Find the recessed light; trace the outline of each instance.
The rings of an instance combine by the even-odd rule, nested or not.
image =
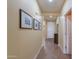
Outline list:
[[[53,0],[49,0],[49,2],[53,2]]]
[[[51,18],[54,16],[49,16]]]

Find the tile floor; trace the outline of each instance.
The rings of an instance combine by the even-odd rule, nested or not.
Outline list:
[[[42,48],[37,58],[38,59],[71,59],[71,56],[69,55],[64,55],[60,49],[55,43],[54,45],[53,39],[47,39],[45,42],[45,47]]]

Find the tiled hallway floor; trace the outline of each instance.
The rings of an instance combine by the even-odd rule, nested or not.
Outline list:
[[[69,55],[64,55],[56,44],[53,43],[53,39],[47,39],[45,42],[45,47],[42,48],[37,58],[38,59],[71,59],[71,56]]]

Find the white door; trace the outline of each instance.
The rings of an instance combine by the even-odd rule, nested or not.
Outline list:
[[[53,22],[47,22],[47,38],[54,38],[55,27],[55,23]]]

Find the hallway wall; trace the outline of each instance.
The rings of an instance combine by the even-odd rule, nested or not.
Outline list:
[[[42,45],[45,46],[45,41],[47,38],[47,22],[43,17],[43,21],[42,32]]]
[[[66,1],[61,11],[61,16],[65,15],[69,10],[71,7],[72,9],[72,0],[66,0]]]
[[[72,0],[66,0],[66,1],[61,11],[61,12],[60,16],[58,20],[60,21],[58,21],[59,27],[59,31],[58,32],[59,36],[58,41],[59,39],[59,45],[61,49],[63,52],[63,53],[67,52],[65,50],[66,46],[65,48],[65,38],[66,40],[65,35],[65,16],[64,16],[68,11],[71,7],[72,9]]]
[[[34,17],[37,16],[37,12],[39,16],[40,14],[41,16],[41,12],[40,11],[37,3],[36,0],[9,0],[7,1],[8,5],[8,15],[7,13],[8,17],[8,21],[7,19],[8,25],[7,23],[8,28],[7,26],[8,30],[7,33],[8,31],[8,59],[33,59],[38,50],[41,46],[42,40],[42,31],[35,30],[31,29],[33,30],[25,29],[20,29],[19,26],[19,20],[20,22],[19,17],[19,10],[20,8],[24,10]],[[39,21],[43,22],[42,21],[42,17],[39,18],[41,18]]]
[[[58,43],[60,44],[58,44],[62,51],[64,51],[63,47],[64,49],[64,42],[65,36],[64,38],[65,34],[65,21],[64,17],[59,17],[58,21],[59,20],[58,26],[59,24],[58,29]]]

